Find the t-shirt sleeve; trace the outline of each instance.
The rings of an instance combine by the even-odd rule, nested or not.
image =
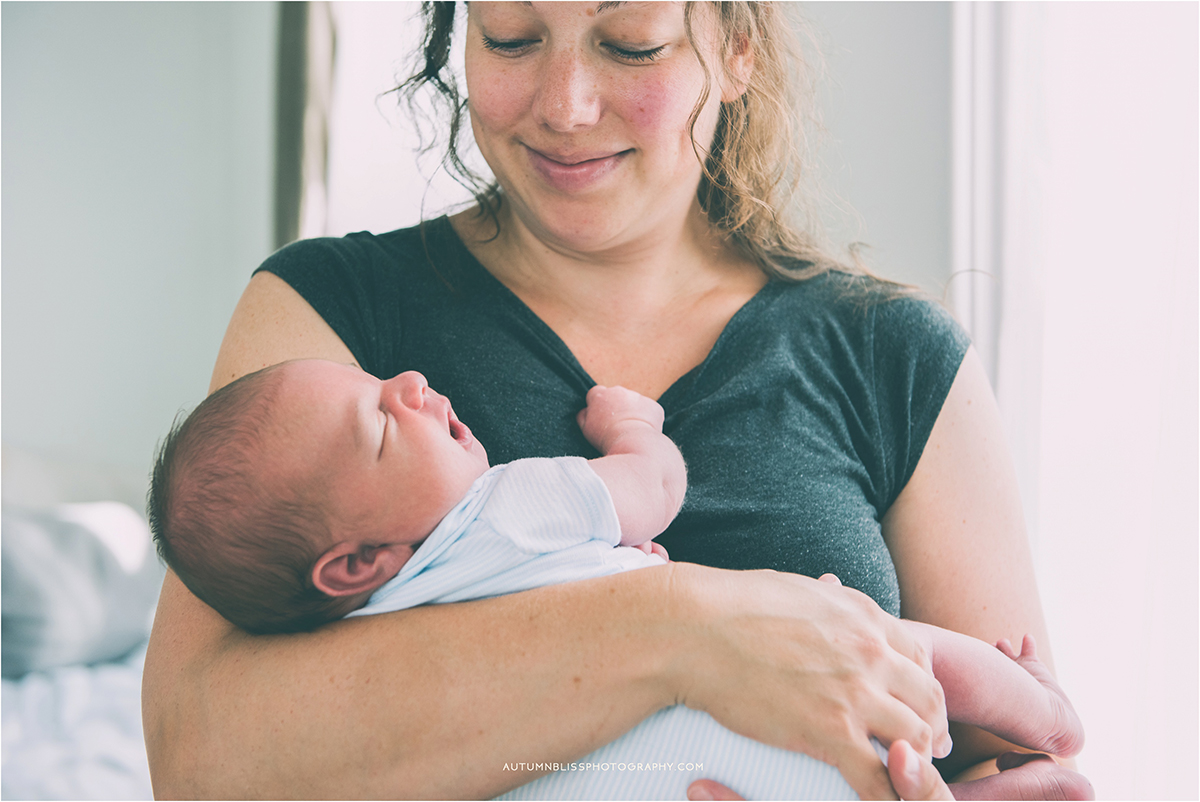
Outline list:
[[[873,383],[883,456],[884,486],[882,511],[888,509],[912,476],[970,344],[969,336],[947,310],[932,300],[915,296],[903,296],[875,305],[871,335]]]
[[[300,294],[330,326],[348,348],[365,371],[386,379],[394,375],[395,355],[402,339],[398,318],[393,307],[397,299],[397,271],[386,266],[386,255],[370,235],[350,235],[342,238],[321,238],[297,241],[286,246],[269,257],[255,272],[270,272],[282,279]]]
[[[614,546],[619,545],[621,535],[614,505],[606,486],[583,458],[575,457],[522,459],[508,464],[478,518],[530,555],[559,551],[589,540],[598,540]]]

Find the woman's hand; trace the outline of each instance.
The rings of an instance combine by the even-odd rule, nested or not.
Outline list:
[[[907,740],[927,762],[932,753],[944,754],[949,745],[942,688],[933,679],[927,655],[899,622],[858,591],[804,577],[767,571],[729,572],[677,563],[684,582],[699,582],[700,591],[690,590],[679,597],[699,607],[698,625],[706,627],[697,650],[683,650],[679,702],[708,713],[727,728],[758,741],[804,753],[837,767],[853,788],[864,798],[894,798],[891,782],[870,741],[874,737],[886,744]]]
[[[1091,784],[1083,775],[1061,766],[1046,754],[1007,752],[996,760],[1000,773],[964,783],[946,784],[931,763],[921,759],[907,743],[899,740],[889,751],[888,772],[894,791],[903,800],[995,800],[1091,800],[1095,798]],[[711,780],[698,780],[688,787],[689,800],[743,800],[735,791]]]
[[[906,741],[896,741],[889,750],[887,770],[894,792],[888,799],[898,798],[909,800],[951,800],[956,798],[937,771],[929,761],[922,760]],[[689,800],[743,800],[741,796],[725,786],[710,780],[698,780],[688,787]]]

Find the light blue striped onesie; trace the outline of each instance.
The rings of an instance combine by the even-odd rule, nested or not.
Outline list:
[[[619,544],[621,535],[614,505],[606,486],[581,457],[525,459],[493,467],[477,480],[460,503],[445,517],[396,576],[374,593],[367,605],[349,616],[376,614],[427,604],[485,598],[552,584],[585,579],[664,563],[660,558]],[[686,788],[694,779],[709,778],[724,784],[750,799],[858,799],[836,768],[805,755],[767,746],[729,731],[706,714],[680,705],[658,712],[615,741],[572,763],[545,763],[546,756],[514,752],[504,770],[521,771],[534,763],[551,772],[498,798],[508,800],[541,799],[686,799]]]

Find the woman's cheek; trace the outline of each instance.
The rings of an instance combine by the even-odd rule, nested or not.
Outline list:
[[[625,116],[631,126],[644,135],[664,142],[686,140],[691,113],[702,89],[693,85],[692,81],[675,81],[668,78],[642,81],[629,85],[624,94]]]
[[[487,82],[477,82],[468,85],[470,107],[473,115],[485,130],[494,130],[510,127],[513,121],[520,118],[522,106],[528,108],[527,98],[520,97],[516,88],[528,85],[523,78],[517,75],[505,77],[509,71],[496,71]]]
[[[528,69],[522,69],[518,63],[468,49],[464,63],[468,100],[472,115],[486,132],[510,128],[531,108],[533,77]]]

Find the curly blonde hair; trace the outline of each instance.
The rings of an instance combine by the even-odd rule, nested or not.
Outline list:
[[[821,128],[814,99],[818,71],[804,56],[795,30],[804,23],[789,19],[781,4],[770,2],[685,2],[684,11],[687,38],[697,53],[695,22],[698,9],[711,7],[718,27],[718,63],[726,74],[720,77],[745,89],[736,99],[722,103],[713,142],[707,151],[692,138],[703,172],[697,196],[712,226],[771,278],[797,282],[831,270],[870,276],[852,250],[849,264],[832,256],[818,213],[818,186],[811,165],[815,134]],[[420,119],[419,93],[428,88],[448,113],[449,125],[443,167],[475,196],[480,214],[489,216],[499,232],[498,211],[503,200],[498,184],[484,180],[465,163],[458,149],[468,100],[460,93],[449,62],[456,13],[455,2],[422,2],[425,33],[416,71],[396,89],[416,118]],[[747,77],[729,74],[730,56],[748,49],[753,55],[753,68]],[[714,77],[702,57],[706,84],[689,119],[692,130],[712,90]],[[435,125],[432,138],[421,133],[425,151],[434,148],[441,125]]]

